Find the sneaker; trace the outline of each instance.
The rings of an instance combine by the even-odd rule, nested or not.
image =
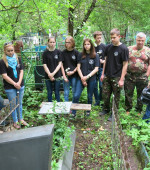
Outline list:
[[[103,110],[103,111],[99,113],[99,117],[100,116],[104,115],[108,113],[106,110]]]
[[[108,121],[110,121],[111,123],[112,119],[112,114],[108,119]]]

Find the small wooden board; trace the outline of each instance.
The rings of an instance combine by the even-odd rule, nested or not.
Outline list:
[[[71,106],[71,108],[69,109],[74,110],[82,110],[91,111],[91,104],[82,104],[72,103]]]

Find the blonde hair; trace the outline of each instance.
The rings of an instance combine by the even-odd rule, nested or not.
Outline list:
[[[71,42],[72,48],[75,48],[75,41],[73,37],[72,36],[68,36],[65,40],[66,43],[66,41],[66,40],[70,40]],[[66,47],[66,45],[65,43],[65,47]]]
[[[12,46],[14,49],[14,45],[10,43],[6,44],[8,43],[4,44],[3,51],[4,49],[3,53],[4,51],[2,58],[7,67],[8,67],[8,63],[7,58],[5,52],[7,47]],[[14,53],[16,57],[17,61],[18,65],[19,63],[18,57],[16,53]]]

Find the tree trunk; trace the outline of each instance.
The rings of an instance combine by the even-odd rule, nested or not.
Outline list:
[[[16,32],[15,29],[15,25],[11,25],[12,27],[13,32],[12,33],[12,40],[16,40],[16,38],[15,35],[16,37],[15,32]]]
[[[73,14],[74,10],[71,6],[68,10],[68,34],[72,36],[73,36],[73,30],[74,28],[73,25],[74,27],[73,22]],[[71,1],[70,2],[71,4]]]

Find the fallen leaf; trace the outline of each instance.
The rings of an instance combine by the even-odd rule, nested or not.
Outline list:
[[[84,131],[86,129],[83,128],[80,130]]]
[[[74,151],[74,154],[78,154],[78,152]]]
[[[102,125],[98,130],[99,131],[103,131],[104,129]]]

